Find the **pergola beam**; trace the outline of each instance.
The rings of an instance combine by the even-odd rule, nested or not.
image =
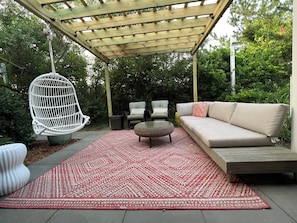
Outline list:
[[[227,8],[228,8],[232,1],[218,1],[218,5],[213,14],[213,19],[207,24],[205,32],[201,39],[196,43],[192,50],[192,55],[195,54],[199,47],[208,35],[224,13]]]

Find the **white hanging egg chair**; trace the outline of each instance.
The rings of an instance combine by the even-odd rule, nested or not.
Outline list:
[[[90,117],[83,114],[79,105],[75,89],[72,83],[68,79],[57,73],[55,71],[52,48],[51,44],[52,36],[50,29],[47,29],[49,44],[50,54],[52,65],[52,72],[40,75],[31,82],[29,89],[29,100],[30,112],[32,119],[32,123],[34,132],[39,135],[52,136],[70,134],[83,128],[89,121]]]

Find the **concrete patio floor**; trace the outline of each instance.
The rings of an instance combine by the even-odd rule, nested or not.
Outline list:
[[[165,222],[176,223],[248,223],[254,222],[285,223],[297,222],[297,183],[293,181],[293,177],[289,174],[266,174],[262,175],[242,175],[241,178],[255,189],[262,198],[266,200],[272,209],[258,210],[213,210],[209,211],[205,210],[151,210],[147,211],[139,210],[134,211],[116,210],[65,210],[43,209],[0,209],[0,223],[102,223],[161,223]],[[99,131],[81,131],[73,134],[73,138],[82,138],[77,142],[69,146],[64,149],[29,166],[31,173],[31,181],[52,168],[103,135],[110,131],[109,129],[104,129]]]

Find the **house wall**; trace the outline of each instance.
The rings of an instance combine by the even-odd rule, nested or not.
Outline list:
[[[291,123],[292,127],[291,136],[291,149],[295,152],[297,152],[297,1],[293,1],[293,42],[292,67],[291,86],[290,84],[291,92],[291,98],[290,96],[291,102],[290,101],[291,108]]]

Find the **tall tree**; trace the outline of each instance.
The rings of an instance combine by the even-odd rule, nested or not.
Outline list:
[[[129,102],[143,100],[149,102],[152,100],[163,99],[168,99],[170,102],[171,115],[174,111],[175,103],[182,101],[192,100],[192,64],[190,59],[181,54],[145,56],[144,57],[126,58],[118,59],[113,62],[110,74],[111,78],[111,85],[113,105],[113,111],[116,113],[121,113],[124,111],[129,111],[128,106]],[[150,105],[148,102],[148,107],[150,110]]]
[[[211,100],[209,101],[218,100],[224,100],[226,95],[230,93],[231,89],[230,86],[229,69],[230,71],[229,60],[229,52],[228,48],[224,47],[215,47],[210,50],[202,50],[198,52],[198,94],[199,100]]]
[[[283,1],[275,0],[260,0],[262,1],[254,0],[235,0],[231,5],[230,9],[231,17],[230,24],[238,28],[237,35],[243,33],[248,30],[249,30],[249,26],[253,24],[257,20],[261,20],[261,19],[269,21],[275,18],[281,18],[281,20],[286,20],[291,17],[293,4],[292,5],[293,0],[281,0]]]
[[[6,64],[8,75],[9,84],[6,85],[0,80],[1,99],[5,102],[1,108],[0,114],[2,121],[0,124],[1,134],[14,140],[28,141],[24,137],[29,138],[32,130],[31,125],[31,121],[28,109],[28,89],[31,82],[34,78],[41,74],[51,72],[51,67],[47,37],[44,31],[46,24],[34,15],[33,15],[11,0],[0,0],[0,62]],[[52,29],[54,33],[53,44],[54,58],[57,72],[63,75],[71,81],[76,87],[79,101],[81,96],[85,96],[88,91],[88,86],[86,81],[87,75],[86,69],[87,65],[86,59],[82,55],[81,48],[74,44],[57,31]],[[89,109],[82,106],[83,111]],[[6,89],[10,87],[13,91]],[[19,137],[23,135],[23,139]]]
[[[48,43],[46,34],[44,33],[45,23],[21,7],[11,0],[1,0],[0,15],[0,43],[1,49],[0,54],[0,58],[4,58],[4,62],[9,61],[7,65],[9,79],[12,86],[20,92],[27,92],[30,82],[37,76],[51,71],[51,65],[49,55]],[[85,79],[87,75],[86,70],[86,60],[81,55],[80,49],[58,32],[55,32],[53,40],[53,46],[56,70],[71,80],[74,84]],[[19,67],[23,67],[25,69],[19,69]],[[17,67],[12,64],[14,64],[19,65]]]
[[[242,96],[242,100],[251,101],[264,101],[268,98],[273,98],[268,95],[276,92],[283,88],[288,89],[287,86],[289,82],[291,71],[292,45],[292,0],[287,0],[279,1],[273,0],[251,1],[239,0],[233,2],[231,9],[231,23],[240,27],[237,36],[242,45],[236,54],[236,83],[237,95],[233,96],[233,100],[238,100]]]

